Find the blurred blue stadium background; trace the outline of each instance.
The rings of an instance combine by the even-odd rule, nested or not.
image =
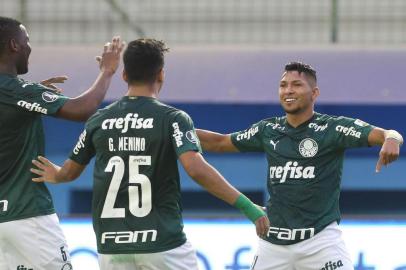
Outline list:
[[[321,94],[316,108],[319,112],[358,118],[381,127],[397,129],[405,135],[406,97],[403,80],[406,60],[406,2],[399,0],[371,0],[367,2],[360,0],[313,0],[309,1],[289,0],[218,1],[156,0],[151,1],[91,0],[84,2],[79,0],[61,1],[18,0],[0,2],[1,14],[20,18],[28,28],[33,49],[27,79],[39,80],[56,75],[67,74],[70,78],[64,86],[66,96],[74,96],[86,89],[97,75],[97,67],[93,57],[101,51],[102,44],[118,33],[127,41],[146,36],[165,40],[171,49],[166,62],[166,82],[160,99],[183,109],[193,117],[196,127],[222,132],[231,132],[247,128],[251,124],[266,117],[284,114],[278,105],[277,86],[284,64],[292,60],[303,60],[315,67],[318,73]],[[344,172],[342,201],[344,213],[406,213],[406,204],[400,202],[406,193],[404,149],[398,162],[376,174],[374,170],[380,148],[348,151]],[[205,154],[206,158],[236,186],[261,201],[266,198],[265,193],[266,164],[263,156],[258,154],[221,155]],[[63,216],[89,212],[88,202],[91,188],[91,165],[79,181],[61,186],[50,186],[58,212]],[[45,117],[48,157],[60,163],[67,157],[84,125]],[[202,190],[182,172],[182,183],[186,198],[185,209],[200,210],[217,209],[218,201],[206,198],[206,206],[188,199],[188,191],[193,199]],[[112,102],[125,93],[126,87],[117,73],[104,104]],[[356,196],[363,196],[359,202]]]

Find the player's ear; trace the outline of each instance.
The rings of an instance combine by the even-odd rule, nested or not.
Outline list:
[[[317,86],[313,88],[312,91],[312,100],[315,101],[318,96],[319,96],[320,92],[319,88]]]
[[[19,50],[19,45],[17,41],[15,40],[17,39],[12,38],[14,39],[10,39],[8,43],[9,45],[10,50],[13,52],[18,52]]]
[[[160,83],[163,83],[165,78],[165,73],[163,67],[159,72],[157,77],[157,81]]]
[[[123,68],[122,73],[122,79],[126,82],[128,83],[128,79],[127,74]]]

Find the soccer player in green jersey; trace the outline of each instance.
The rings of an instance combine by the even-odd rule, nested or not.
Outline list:
[[[279,90],[280,102],[285,112],[285,116],[268,118],[254,124],[246,130],[226,135],[204,130],[196,130],[203,149],[216,152],[266,152],[268,164],[267,186],[270,197],[266,207],[271,226],[265,238],[259,240],[259,247],[251,269],[258,270],[291,270],[338,269],[342,270],[353,269],[352,262],[341,237],[341,233],[337,225],[340,221],[339,198],[344,152],[348,148],[382,145],[376,169],[378,172],[382,165],[386,165],[397,159],[403,139],[398,132],[375,127],[360,120],[317,113],[314,109],[314,104],[319,93],[315,70],[307,64],[293,62],[286,65],[280,81]]]
[[[128,84],[128,92],[124,97],[98,112],[87,121],[85,129],[70,156],[61,169],[41,156],[34,164],[38,167],[31,170],[40,176],[33,181],[40,182],[44,181],[55,183],[70,181],[78,177],[93,156],[95,156],[94,180],[92,209],[93,215],[93,224],[96,235],[101,270],[129,270],[133,269],[158,270],[197,270],[196,256],[183,231],[180,197],[180,186],[177,159],[182,164],[186,171],[195,181],[217,197],[238,208],[255,224],[258,235],[265,235],[269,227],[269,222],[264,212],[233,187],[212,167],[206,162],[200,153],[201,149],[191,118],[184,112],[161,102],[157,99],[164,81],[164,53],[168,50],[163,42],[152,39],[139,39],[129,43],[123,57],[124,65],[123,78]]]
[[[111,79],[119,64],[122,46],[119,38],[114,38],[112,42],[105,45],[103,54],[99,59],[100,73],[93,85],[83,94],[75,98],[69,98],[53,91],[53,83],[62,81],[66,78],[52,78],[40,84],[23,80],[17,76],[28,72],[28,60],[31,50],[28,33],[24,26],[18,21],[10,18],[0,17],[0,193],[0,270],[31,269],[40,270],[71,269],[70,259],[66,244],[65,238],[60,227],[49,191],[43,183],[33,183],[30,171],[32,159],[44,154],[44,134],[41,116],[48,115],[71,120],[84,121],[94,113],[104,97]]]

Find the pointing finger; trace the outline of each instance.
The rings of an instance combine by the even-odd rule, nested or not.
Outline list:
[[[376,173],[379,173],[383,164],[383,162],[382,157],[380,157],[376,165]]]

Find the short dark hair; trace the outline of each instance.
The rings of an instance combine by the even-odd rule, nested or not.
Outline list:
[[[142,39],[138,39],[130,42],[127,47],[123,55],[124,69],[127,75],[128,82],[129,84],[137,82],[140,83],[151,83],[155,81],[157,76],[159,72],[164,66],[164,53],[168,52],[169,50],[163,41],[152,39],[144,38]]]
[[[316,70],[312,67],[309,65],[302,62],[297,61],[295,62],[290,62],[285,65],[285,70],[286,72],[291,71],[296,71],[300,74],[301,73],[303,73],[314,80],[315,83],[317,83],[317,81]]]
[[[1,54],[5,51],[6,46],[10,39],[15,38],[21,29],[20,28],[21,23],[17,20],[12,18],[4,17],[0,16],[0,54]]]

